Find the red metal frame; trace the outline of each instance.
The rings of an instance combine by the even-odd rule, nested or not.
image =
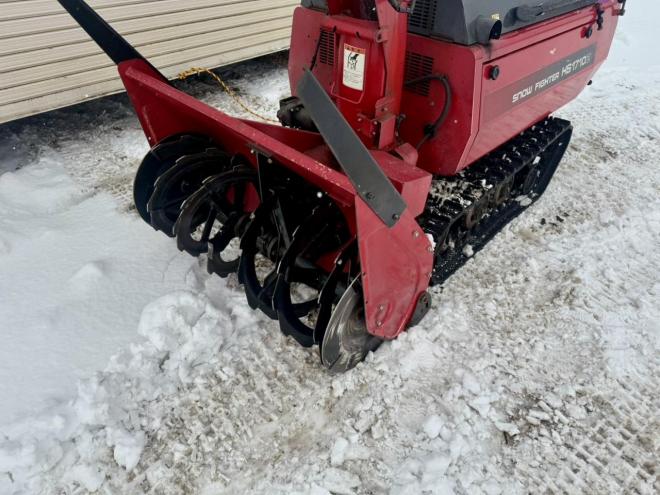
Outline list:
[[[431,182],[430,173],[452,175],[577,96],[607,55],[617,22],[617,0],[603,0],[604,28],[589,30],[596,22],[595,9],[584,9],[510,34],[488,46],[462,46],[407,33],[407,15],[394,9],[388,0],[375,0],[378,22],[356,18],[360,7],[360,0],[330,0],[328,14],[300,7],[295,12],[289,70],[294,94],[299,78],[318,52],[321,29],[329,32],[334,40],[334,63],[317,63],[313,71],[409,206],[394,227],[388,228],[358,196],[347,177],[342,173],[319,134],[233,118],[171,87],[145,60],[131,60],[119,64],[119,71],[151,146],[175,134],[196,133],[208,135],[229,153],[242,156],[256,168],[260,167],[257,156],[264,155],[327,193],[341,208],[359,245],[367,328],[372,334],[391,339],[404,331],[413,314],[418,298],[427,289],[433,265],[433,248],[415,218],[423,212]],[[594,43],[597,48],[593,65],[519,105],[489,115],[485,111],[506,87]],[[439,83],[432,83],[432,96],[420,96],[403,90],[405,59],[407,50],[433,59],[433,72],[447,75],[454,93],[449,117],[440,129],[440,137],[429,141],[418,154],[412,145],[421,140],[423,127],[438,117],[446,98]],[[366,53],[363,90],[343,85],[344,47],[348,45]],[[490,78],[495,65],[500,69],[500,78]],[[405,114],[402,125],[397,122]]]
[[[414,309],[414,302],[428,287],[433,261],[430,243],[415,220],[422,211],[431,180],[429,173],[412,166],[388,153],[373,151],[374,156],[409,206],[393,228],[387,228],[362,201],[345,175],[335,168],[329,151],[318,134],[233,118],[174,88],[162,80],[150,65],[141,60],[130,60],[119,65],[119,71],[149,142],[155,144],[170,136],[185,133],[198,133],[209,135],[224,149],[233,154],[241,155],[254,166],[258,167],[256,155],[261,153],[294,172],[327,193],[342,209],[359,243],[367,326],[374,334],[387,338],[394,338],[405,329]]]

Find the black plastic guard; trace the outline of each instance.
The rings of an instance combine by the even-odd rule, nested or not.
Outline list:
[[[394,226],[407,206],[404,200],[354,131],[337,108],[329,96],[313,74],[306,70],[297,87],[298,96],[302,101],[327,144],[359,195],[378,217],[389,227]]]

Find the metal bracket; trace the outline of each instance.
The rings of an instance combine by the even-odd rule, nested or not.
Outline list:
[[[309,70],[305,72],[298,85],[297,92],[316,125],[342,169],[355,188],[358,194],[378,217],[390,228],[395,225],[407,207],[406,203],[365,146],[337,108],[317,79]]]

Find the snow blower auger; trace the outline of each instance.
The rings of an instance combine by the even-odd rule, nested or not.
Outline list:
[[[306,0],[294,13],[289,69],[292,96],[282,101],[278,116],[282,126],[234,118],[179,91],[81,0],[58,0],[115,63],[152,148],[137,171],[134,196],[138,213],[156,229],[176,238],[178,248],[196,256],[207,252],[208,272],[224,277],[236,273],[251,306],[278,320],[282,331],[304,346],[319,345],[322,363],[333,372],[351,369],[384,340],[393,339],[421,319],[430,307],[429,285],[442,283],[504,226],[543,194],[569,144],[571,123],[549,115],[581,93],[607,55],[625,2],[612,0],[458,0]]]

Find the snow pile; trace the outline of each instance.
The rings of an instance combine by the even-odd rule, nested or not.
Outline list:
[[[255,341],[266,337],[258,315],[243,311],[239,293],[218,284],[203,291],[218,291],[227,308],[215,307],[202,292],[177,292],[164,297],[145,307],[138,330],[147,340],[114,357],[106,370],[81,383],[77,399],[55,418],[45,417],[9,431],[1,449],[0,472],[10,473],[14,482],[4,487],[20,494],[76,489],[97,490],[103,485],[112,492],[145,493],[163,487],[162,493],[184,492],[192,487],[217,493],[268,492],[279,469],[258,476],[268,461],[277,463],[290,475],[294,466],[293,488],[311,493],[350,493],[367,483],[380,492],[388,483],[379,483],[376,473],[383,468],[397,493],[453,493],[449,490],[462,486],[474,493],[500,493],[508,484],[490,463],[490,440],[493,421],[510,429],[491,404],[499,399],[473,372],[458,367],[451,373],[457,381],[437,397],[433,391],[438,363],[445,359],[446,345],[434,342],[444,330],[411,333],[372,357],[360,372],[332,379],[318,370],[309,354],[301,362],[306,372],[318,374],[316,382],[279,394],[277,388],[287,388],[293,362],[278,364],[277,353],[296,353],[290,342],[276,334],[267,336],[273,341],[263,350],[254,348]],[[398,452],[413,447],[414,456],[397,467]],[[405,408],[426,393],[425,407]],[[289,456],[296,445],[310,452],[297,458]],[[146,444],[161,443],[156,452],[143,453]],[[291,487],[283,484],[270,493],[289,493]],[[200,463],[188,473],[182,467],[192,462]],[[276,461],[272,454],[281,449],[283,457]],[[255,352],[263,352],[262,360],[252,359]],[[339,423],[332,419],[337,414],[345,418]],[[430,349],[425,353],[410,352],[420,348]],[[271,415],[259,414],[266,405]]]
[[[45,157],[27,167],[0,175],[0,292],[3,300],[0,309],[3,344],[0,348],[0,396],[13,398],[0,409],[0,424],[43,409],[62,397],[74,395],[76,381],[86,376],[85,370],[101,367],[121,346],[135,339],[135,328],[144,305],[158,296],[184,285],[191,261],[179,253],[168,240],[148,230],[138,218],[119,214],[115,202],[106,194],[91,195],[72,180],[52,157]]]
[[[127,482],[127,476],[138,464],[148,435],[156,435],[161,417],[154,418],[143,411],[148,405],[187,387],[221,365],[219,358],[223,349],[240,345],[239,335],[234,331],[246,325],[248,316],[239,310],[234,317],[212,305],[204,294],[181,290],[161,298],[146,306],[140,321],[139,332],[146,340],[114,356],[106,369],[79,384],[77,398],[58,412],[54,417],[49,414],[7,429],[0,453],[0,472],[10,473],[14,483],[7,484],[7,480],[0,480],[0,486],[6,490],[29,493],[37,492],[34,476],[50,469],[59,474],[63,483],[95,491],[106,481],[106,465],[111,458]],[[223,300],[237,304],[235,293],[230,293]],[[243,335],[250,335],[243,329]]]

